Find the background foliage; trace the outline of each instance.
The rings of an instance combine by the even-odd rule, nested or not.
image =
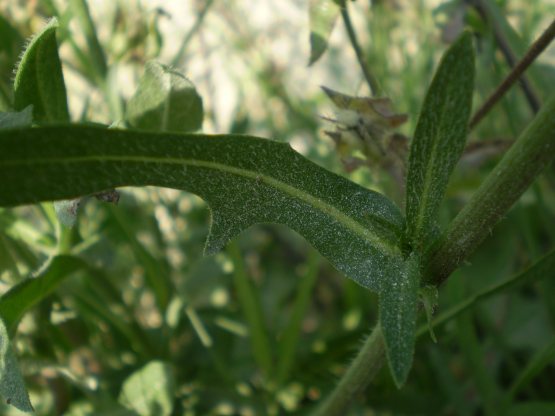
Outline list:
[[[24,317],[13,343],[37,414],[225,414],[298,413],[329,393],[358,345],[378,317],[375,296],[339,274],[296,234],[279,226],[256,226],[246,231],[225,251],[213,257],[202,257],[209,213],[201,200],[189,194],[158,188],[124,189],[118,207],[91,199],[82,207],[74,229],[61,225],[51,204],[0,210],[0,270],[4,292],[30,274],[38,274],[47,259],[57,254],[48,282],[64,281]],[[70,120],[112,124],[133,112],[133,94],[148,60],[154,58],[181,71],[197,86],[205,108],[204,132],[248,133],[285,140],[313,160],[346,176],[332,141],[322,135],[319,115],[332,113],[332,105],[318,89],[320,83],[353,95],[369,95],[340,19],[336,19],[326,53],[309,68],[309,2],[188,2],[184,7],[168,2],[111,2],[109,6],[79,1],[59,2],[44,0],[35,2],[0,2],[0,111],[9,110],[12,74],[25,39],[42,28],[46,17],[57,16],[60,23],[58,38],[68,92]],[[399,391],[385,370],[357,403],[353,415],[364,409],[386,414],[497,414],[500,402],[509,405],[511,414],[550,414],[555,406],[552,381],[555,376],[555,283],[552,267],[537,281],[474,304],[467,312],[435,329],[437,345],[428,336],[420,337],[409,382]],[[352,3],[352,18],[366,56],[383,90],[409,118],[401,132],[412,134],[425,91],[440,56],[463,22],[475,30],[477,51],[475,109],[509,71],[492,33],[493,25],[460,2],[373,1]],[[551,166],[495,229],[478,253],[440,289],[439,312],[518,272],[554,246],[555,172]],[[484,2],[497,5],[496,26],[516,29],[506,35],[519,57],[555,13],[555,5],[551,1],[528,2],[514,1]],[[520,89],[514,88],[469,138],[476,143],[516,138],[533,115]],[[460,161],[439,214],[444,225],[461,208],[496,160],[483,152]],[[528,73],[538,95],[543,101],[554,87],[552,47]],[[362,167],[348,177],[399,200],[397,185],[383,171]],[[151,75],[165,71],[163,67],[151,66]],[[17,414],[12,407],[4,406],[2,413]]]

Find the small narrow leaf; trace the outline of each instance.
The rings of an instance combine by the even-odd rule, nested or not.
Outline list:
[[[336,1],[332,0],[310,0],[309,4],[310,36],[310,53],[309,66],[313,64],[323,55],[327,48],[328,44],[328,40],[334,27],[335,23],[340,12],[340,8]]]
[[[87,267],[86,263],[76,257],[68,256],[56,256],[50,261],[36,277],[30,277],[22,281],[14,286],[0,297],[0,314],[10,334],[14,333],[18,323],[24,313],[52,292],[64,278],[68,277],[70,274]]]
[[[406,202],[408,237],[415,248],[424,249],[436,225],[440,204],[445,192],[449,178],[464,149],[468,122],[471,109],[474,74],[474,56],[471,33],[465,32],[447,51],[442,58],[426,97],[422,108],[410,149]]]
[[[33,412],[34,410],[30,401],[21,372],[6,329],[3,321],[0,316],[0,394],[7,403],[24,412]]]
[[[151,61],[146,63],[145,72],[139,82],[139,87],[128,104],[126,118],[132,127],[154,131],[193,132],[201,129],[203,117],[203,107],[202,100],[192,83],[180,73],[157,62]]]
[[[418,290],[420,278],[418,256],[412,255],[405,263],[403,268],[396,273],[388,276],[383,280],[383,286],[381,291],[379,308],[380,312],[380,323],[383,333],[389,367],[395,383],[399,389],[405,382],[413,362],[414,346],[416,331],[416,324],[418,300]]]
[[[397,207],[384,196],[359,186],[310,162],[284,143],[254,137],[229,135],[219,136],[166,134],[124,130],[111,130],[88,126],[73,125],[0,131],[0,177],[3,182],[0,194],[0,207],[49,200],[74,198],[121,186],[158,185],[184,190],[197,194],[207,202],[211,210],[212,224],[205,250],[207,254],[215,253],[240,232],[256,223],[276,223],[285,224],[306,238],[337,268],[362,286],[378,292],[383,280],[401,271],[404,266],[399,247],[404,221]]]
[[[166,416],[172,414],[175,391],[175,377],[169,364],[159,361],[152,361],[129,376],[124,382],[119,398],[119,402],[127,408],[142,416],[148,416],[153,415]]]
[[[53,18],[42,31],[32,39],[24,53],[16,73],[14,84],[14,106],[16,110],[22,110],[29,105],[33,105],[34,120],[38,122],[69,122],[69,116],[65,86],[60,59],[59,60],[56,38],[57,19]]]
[[[22,111],[18,112],[0,112],[0,129],[4,129],[20,127],[31,126],[32,122],[33,114],[33,108],[31,105],[26,107]]]

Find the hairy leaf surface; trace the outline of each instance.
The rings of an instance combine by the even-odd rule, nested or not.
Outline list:
[[[341,271],[361,285],[378,292],[384,279],[399,272],[405,267],[398,247],[404,221],[397,207],[382,195],[359,186],[312,163],[283,143],[247,136],[217,136],[158,134],[135,131],[107,130],[95,126],[66,126],[16,129],[0,131],[0,177],[2,181],[0,205],[9,206],[48,200],[73,198],[117,187],[153,185],[181,189],[197,194],[206,201],[211,209],[212,224],[205,250],[208,254],[218,251],[233,237],[254,223],[280,223],[288,226],[302,235]]]
[[[474,56],[471,33],[465,32],[447,51],[442,58],[425,99],[411,144],[407,180],[406,208],[407,216],[408,237],[416,248],[424,248],[436,224],[439,208],[445,192],[449,178],[464,149],[468,122],[470,116],[474,78]]]
[[[40,122],[65,122],[69,120],[66,92],[60,60],[58,54],[56,38],[57,19],[53,18],[42,31],[32,39],[24,53],[17,70],[14,82],[14,106],[16,110],[22,110],[32,104],[34,120]]]
[[[28,395],[21,372],[6,329],[3,321],[0,316],[0,394],[7,403],[12,405],[23,412],[33,412],[33,408]]]
[[[383,281],[383,287],[380,297],[380,323],[382,328],[390,370],[396,385],[400,388],[406,381],[413,361],[418,299],[418,290],[420,278],[419,273],[419,262],[416,255],[412,255],[405,263],[404,267],[396,274]]]

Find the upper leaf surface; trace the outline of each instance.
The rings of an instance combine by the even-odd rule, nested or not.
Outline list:
[[[0,131],[0,177],[2,181],[0,205],[7,206],[48,200],[73,198],[121,186],[157,185],[190,191],[205,199],[211,208],[212,224],[206,247],[206,253],[213,253],[246,228],[256,223],[282,223],[300,233],[340,270],[360,284],[375,291],[379,291],[381,281],[404,265],[398,249],[404,221],[397,207],[382,195],[359,186],[312,163],[283,143],[246,136],[217,136],[158,134],[134,131],[109,130],[90,126],[65,126],[19,129]]]
[[[380,324],[382,328],[385,343],[385,347],[391,373],[398,388],[402,387],[406,380],[412,366],[416,331],[416,321],[418,309],[418,290],[420,279],[418,257],[413,254],[406,261],[398,273],[391,275],[384,279],[380,299],[379,309],[380,313]]]
[[[203,117],[203,103],[193,84],[181,74],[162,64],[152,61],[146,63],[145,72],[141,78],[136,92],[128,103],[126,117],[130,124],[134,127],[152,131],[192,132],[201,129]]]
[[[54,18],[32,39],[24,53],[16,73],[14,84],[14,106],[16,110],[22,110],[29,105],[33,105],[33,112],[34,120],[38,122],[64,122],[69,121],[69,115],[67,103],[66,92],[60,60],[58,54],[56,36],[57,20]]]
[[[410,150],[406,202],[408,237],[416,248],[423,248],[436,222],[441,201],[444,195],[449,178],[464,149],[468,122],[470,116],[474,78],[474,55],[471,33],[465,32],[444,54],[426,96],[415,131]]]

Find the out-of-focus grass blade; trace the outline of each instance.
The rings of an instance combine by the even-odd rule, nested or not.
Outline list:
[[[144,267],[145,277],[155,296],[159,308],[162,313],[165,313],[167,307],[171,296],[175,289],[171,281],[169,270],[165,261],[156,259],[137,239],[132,225],[121,210],[110,205],[110,210],[120,229],[122,230],[125,237],[138,262]]]
[[[84,32],[89,54],[91,57],[90,61],[94,68],[98,80],[103,80],[106,78],[108,71],[108,67],[105,55],[98,38],[96,31],[95,25],[91,17],[88,6],[85,0],[71,0],[69,4],[74,16],[78,19],[79,26]]]
[[[538,375],[543,370],[552,363],[555,358],[555,338],[552,338],[551,342],[533,356],[529,363],[519,375],[510,387],[508,395],[509,399],[514,398],[518,392],[528,385],[534,377]]]
[[[301,333],[301,327],[304,315],[311,299],[312,290],[318,275],[320,259],[318,254],[314,250],[310,250],[306,266],[307,270],[303,277],[301,276],[295,302],[288,325],[284,331],[280,344],[279,359],[276,374],[278,386],[285,382],[294,363],[295,356],[295,352]]]
[[[246,273],[242,256],[237,242],[232,242],[228,249],[234,265],[234,286],[237,293],[238,299],[249,328],[249,334],[251,339],[252,353],[258,365],[267,377],[272,376],[273,363],[272,352],[264,321],[264,317],[259,294],[254,288]]]
[[[50,261],[37,276],[28,278],[12,287],[10,290],[0,297],[0,316],[4,321],[9,333],[13,334],[19,321],[26,311],[27,311],[55,290],[62,280],[66,278],[73,273],[80,270],[84,270],[88,267],[85,262],[75,257],[65,255],[53,257]]]
[[[474,78],[474,54],[472,42],[472,35],[466,31],[444,54],[427,93],[420,115],[410,149],[406,197],[407,228],[408,240],[416,250],[423,250],[427,245],[436,225],[440,205],[450,176],[464,149],[468,122],[470,116]]]
[[[514,55],[515,59],[520,59],[528,50],[529,46],[516,30],[513,27],[507,19],[507,14],[502,11],[496,1],[492,0],[480,0],[480,5],[487,18],[498,32],[500,36],[504,39]],[[553,74],[551,67],[546,66],[545,71],[537,63],[533,63],[526,72],[526,77],[531,80],[536,88],[534,91],[539,93],[545,100],[555,91],[555,87],[551,78]],[[548,13],[550,8],[553,12],[553,7],[546,4],[542,5],[540,1],[537,6],[545,6],[544,11]],[[541,13],[538,8],[537,13]]]

